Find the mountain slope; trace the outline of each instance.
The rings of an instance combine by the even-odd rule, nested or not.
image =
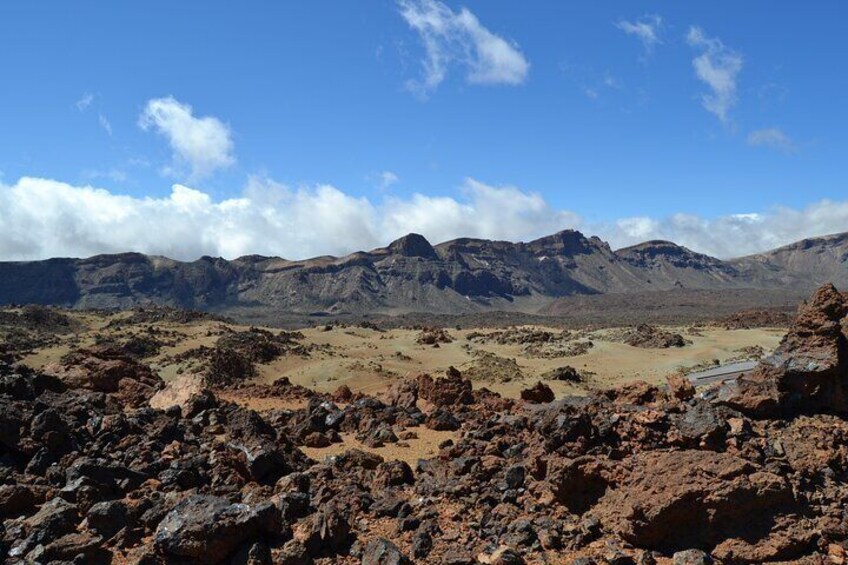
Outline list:
[[[0,303],[38,303],[90,308],[125,308],[148,303],[204,309],[257,308],[299,313],[396,313],[420,311],[438,313],[507,310],[533,312],[546,308],[559,297],[616,293],[640,293],[681,289],[727,290],[732,289],[807,289],[827,280],[842,284],[848,283],[848,233],[807,240],[763,254],[724,262],[667,241],[651,241],[615,251],[599,238],[569,230],[525,243],[463,238],[433,246],[421,235],[410,234],[382,248],[341,257],[320,257],[297,262],[274,257],[246,256],[230,261],[206,256],[191,263],[133,253],[98,256],[86,259],[55,259],[31,262],[0,262]]]
[[[793,277],[801,276],[810,287],[816,287],[825,282],[848,281],[848,232],[807,239],[763,253],[737,259],[729,262],[747,277],[756,280],[762,279],[772,281],[775,275],[785,284],[795,284]]]

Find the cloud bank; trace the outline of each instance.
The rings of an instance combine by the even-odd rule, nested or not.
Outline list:
[[[425,48],[425,57],[422,63],[423,78],[408,82],[407,87],[423,96],[435,89],[445,79],[449,67],[453,65],[463,67],[468,83],[485,85],[500,84],[516,85],[525,82],[529,69],[529,63],[517,45],[493,33],[481,24],[477,17],[465,7],[457,12],[438,0],[398,0],[399,13],[413,31],[418,34]]]
[[[0,260],[28,260],[62,256],[84,257],[102,253],[137,251],[190,261],[204,255],[232,258],[248,254],[276,255],[296,259],[326,254],[340,255],[381,246],[409,232],[421,233],[434,243],[460,237],[475,237],[524,241],[572,227],[608,240],[615,248],[651,239],[668,239],[701,252],[725,258],[767,250],[799,239],[848,230],[848,201],[821,201],[801,210],[782,208],[710,219],[681,213],[665,218],[637,217],[602,223],[589,222],[572,212],[553,208],[540,195],[509,186],[493,186],[467,178],[458,198],[415,195],[405,199],[390,197],[377,203],[348,194],[330,185],[317,185],[293,188],[264,177],[250,177],[240,197],[216,201],[207,193],[176,183],[167,198],[131,197],[91,186],[76,186],[48,179],[25,177],[10,185],[0,184]]]
[[[235,163],[234,148],[230,128],[217,118],[209,116],[200,118],[193,115],[193,110],[190,105],[181,103],[172,97],[149,99],[138,121],[139,127],[145,130],[153,130],[166,138],[172,150],[174,163],[165,171],[175,176],[185,177],[189,180],[197,180],[208,176],[219,169],[228,167]],[[188,170],[187,176],[185,170],[186,166]]]

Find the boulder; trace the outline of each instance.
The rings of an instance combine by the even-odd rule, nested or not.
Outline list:
[[[411,565],[412,562],[391,542],[382,538],[375,538],[368,542],[364,548],[361,561],[362,565]]]
[[[114,348],[101,346],[88,349],[80,349],[73,351],[64,357],[61,363],[48,365],[43,369],[46,374],[59,378],[70,388],[90,390],[110,394],[120,405],[137,408],[147,405],[148,401],[164,386],[163,380],[146,365],[135,360]]]
[[[425,426],[430,429],[437,431],[454,431],[460,429],[461,423],[447,408],[439,408],[428,415],[425,422]]]
[[[395,384],[389,390],[387,394],[388,403],[392,406],[405,409],[412,409],[416,407],[418,396],[418,382],[415,380],[406,380]]]
[[[550,387],[540,381],[529,388],[521,390],[520,395],[521,399],[527,402],[539,404],[552,402],[556,397]]]
[[[188,373],[180,375],[154,394],[148,402],[151,407],[164,410],[172,406],[178,406],[182,407],[186,405],[191,397],[202,392],[205,386],[202,375]]]
[[[474,403],[474,398],[471,381],[463,378],[461,372],[454,367],[450,367],[446,372],[444,377],[434,379],[427,374],[418,375],[418,393],[419,397],[438,407],[462,405],[468,405]]]
[[[382,463],[379,465],[374,476],[374,484],[378,485],[384,488],[414,483],[415,479],[412,469],[407,463],[403,461],[396,460]]]
[[[244,542],[265,535],[279,535],[281,531],[280,517],[275,507],[270,502],[254,506],[243,504],[233,504],[222,498],[206,495],[192,495],[181,502],[160,522],[156,530],[154,541],[156,548],[168,559],[189,559],[199,563],[218,563],[222,558],[231,554]]]
[[[691,549],[677,552],[673,556],[673,565],[712,565],[713,561],[709,555],[702,551],[697,549]]]
[[[640,547],[669,552],[688,549],[694,547],[711,548],[729,538],[742,538],[750,541],[767,538],[779,517],[799,511],[790,483],[786,479],[745,460],[727,453],[691,450],[675,452],[656,451],[640,453],[630,458],[624,467],[612,468],[611,486],[592,509],[592,513],[600,518],[606,529],[617,534],[625,541]]]
[[[765,359],[752,371],[722,385],[716,395],[716,402],[732,407],[750,416],[759,418],[789,416],[801,413],[833,412],[848,415],[848,346],[843,323],[848,313],[848,301],[833,285],[827,284],[818,289],[809,302],[801,307],[788,332],[773,355]]]
[[[355,539],[348,519],[340,509],[334,506],[324,506],[309,518],[306,526],[306,530],[303,536],[303,542],[310,556],[314,558],[321,557],[330,557],[346,553]]]
[[[689,400],[695,396],[696,390],[691,381],[684,375],[680,373],[674,373],[667,376],[666,379],[669,393],[672,398],[683,401]]]

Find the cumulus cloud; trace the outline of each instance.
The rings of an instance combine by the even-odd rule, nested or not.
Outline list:
[[[149,100],[139,118],[138,124],[145,131],[152,130],[167,138],[173,152],[174,163],[168,168],[166,172],[184,176],[193,181],[206,177],[219,169],[228,167],[235,163],[234,146],[230,129],[225,123],[212,116],[194,117],[192,106],[180,102],[170,96]],[[189,174],[184,175],[186,166]]]
[[[408,87],[424,96],[434,89],[444,80],[451,65],[464,67],[467,82],[474,84],[502,84],[515,85],[523,83],[526,79],[530,65],[516,44],[493,33],[481,24],[475,15],[464,7],[457,13],[439,0],[398,0],[399,12],[406,22],[420,37],[426,52],[423,64],[423,79],[408,82]]]
[[[655,47],[662,43],[659,34],[663,24],[662,16],[656,15],[646,15],[634,21],[620,20],[614,24],[616,27],[628,35],[633,36],[640,40],[644,48],[646,54],[652,53]]]
[[[795,153],[796,147],[791,138],[779,128],[773,127],[756,130],[750,132],[747,138],[747,143],[752,146],[759,147],[764,147],[786,153]]]
[[[377,247],[410,232],[420,232],[434,242],[465,236],[512,240],[545,235],[573,225],[578,219],[574,214],[553,210],[541,196],[511,187],[493,187],[472,179],[465,180],[460,199],[414,195],[408,199],[388,198],[377,205],[364,198],[355,198],[327,184],[295,188],[258,176],[250,178],[241,196],[216,202],[207,193],[176,183],[166,198],[136,198],[89,186],[77,186],[46,179],[24,177],[12,186],[0,185],[0,258],[7,260],[89,255],[133,250],[187,260],[207,255],[231,258],[246,254],[278,255],[294,259],[326,254],[340,254]]]
[[[470,178],[465,180],[462,190],[464,198],[459,200],[451,197],[434,197],[417,194],[406,200],[394,198],[387,200],[381,209],[381,233],[392,239],[409,232],[421,233],[433,241],[438,242],[463,237],[516,240],[538,237],[577,225],[579,217],[571,212],[553,210],[539,194],[525,192],[511,186],[495,187]]]
[[[434,243],[464,237],[525,241],[568,228],[580,229],[588,235],[599,235],[616,248],[652,239],[670,240],[707,254],[725,258],[763,251],[804,238],[848,230],[848,201],[820,201],[800,210],[783,207],[710,219],[688,214],[676,214],[666,218],[633,217],[605,223],[589,222],[572,212],[554,208],[539,195],[509,186],[492,186],[471,178],[463,183],[459,197],[438,197],[415,194],[407,198],[388,197],[379,202],[352,196],[330,185],[291,187],[265,177],[251,176],[239,197],[216,201],[208,193],[180,184],[174,184],[169,195],[160,198],[127,196],[92,186],[78,186],[41,178],[24,177],[10,185],[0,183],[0,260],[24,260],[136,251],[190,261],[204,255],[232,258],[248,254],[274,255],[297,259],[327,254],[339,255],[379,247],[409,232],[419,232]]]
[[[697,78],[709,87],[711,92],[701,95],[701,101],[704,108],[725,123],[730,121],[729,112],[737,102],[737,80],[743,66],[743,59],[741,55],[723,44],[720,39],[706,36],[702,28],[691,26],[687,35],[687,41],[690,46],[700,52],[692,61]]]

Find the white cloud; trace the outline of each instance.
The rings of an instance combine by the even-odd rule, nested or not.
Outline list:
[[[791,138],[779,128],[773,127],[756,130],[750,132],[747,138],[747,143],[752,146],[758,146],[765,147],[787,153],[795,153],[796,147]]]
[[[399,182],[399,178],[398,175],[391,171],[383,171],[378,175],[379,187],[384,190]]]
[[[381,209],[382,215],[380,232],[388,239],[393,239],[409,232],[421,233],[432,241],[437,242],[463,237],[516,240],[542,236],[576,225],[580,220],[574,213],[552,209],[539,194],[524,192],[514,187],[494,187],[470,178],[465,181],[462,190],[465,197],[460,200],[450,197],[433,197],[417,194],[406,200],[394,198],[386,201]]]
[[[167,139],[173,152],[174,164],[167,171],[182,174],[186,165],[189,169],[188,180],[197,180],[207,176],[219,169],[228,167],[235,163],[234,148],[230,128],[214,116],[195,117],[191,106],[179,102],[171,96],[149,100],[138,121],[140,127],[146,131],[152,129]]]
[[[111,123],[104,114],[100,113],[98,116],[98,121],[100,126],[107,132],[109,136],[112,136],[112,128]]]
[[[456,13],[439,0],[398,0],[400,14],[411,28],[419,34],[427,54],[423,62],[424,75],[421,81],[411,81],[407,84],[411,89],[423,95],[436,88],[444,79],[451,65],[456,64],[465,67],[467,82],[474,84],[504,84],[515,85],[523,83],[526,79],[530,65],[516,44],[493,33],[481,24],[475,15],[464,7]]]
[[[662,18],[658,15],[647,15],[633,21],[620,20],[614,25],[628,35],[634,36],[640,40],[645,50],[646,54],[652,53],[655,47],[662,43],[659,34],[663,24]]]
[[[240,197],[216,202],[206,193],[176,183],[169,196],[160,198],[135,198],[88,186],[75,186],[51,180],[26,177],[9,186],[0,185],[0,259],[32,259],[59,256],[83,256],[132,250],[190,260],[203,255],[234,257],[253,253],[298,258],[327,254],[340,254],[377,247],[410,232],[419,232],[435,242],[464,236],[509,239],[541,236],[573,225],[579,219],[571,213],[552,210],[540,196],[509,187],[492,187],[469,178],[463,185],[463,199],[430,197],[418,194],[408,199],[389,198],[378,204],[351,196],[329,185],[292,188],[263,177],[251,177]]]
[[[711,38],[706,36],[700,27],[691,26],[687,35],[687,42],[693,48],[699,50],[700,54],[693,59],[692,63],[697,77],[710,88],[710,92],[701,96],[701,101],[704,108],[725,123],[730,121],[729,112],[737,101],[737,80],[743,66],[743,59],[740,54],[727,47],[717,38]]]
[[[85,93],[76,103],[77,109],[81,112],[86,112],[94,105],[95,97],[92,93]],[[112,126],[110,122],[103,112],[98,112],[98,122],[101,128],[110,136],[112,136]]]
[[[604,86],[611,89],[618,90],[622,90],[622,85],[619,80],[608,72],[604,74],[603,82]]]
[[[653,239],[669,240],[697,251],[721,258],[731,258],[765,251],[806,238],[848,231],[848,201],[821,200],[802,209],[776,207],[762,212],[733,214],[712,219],[689,214],[675,214],[666,218],[655,219],[646,217],[621,219],[616,222],[594,226],[594,230],[610,241],[614,248],[630,245]]]
[[[389,197],[378,203],[350,195],[326,184],[293,188],[264,177],[251,177],[240,197],[216,201],[207,193],[176,183],[168,196],[137,198],[90,186],[77,186],[41,178],[24,177],[9,186],[0,182],[0,260],[23,260],[137,251],[191,261],[205,254],[230,258],[248,254],[276,255],[295,259],[327,254],[339,255],[381,246],[409,232],[419,232],[435,243],[460,237],[474,237],[525,241],[571,227],[606,239],[616,248],[652,239],[669,239],[694,250],[725,258],[763,251],[808,237],[848,230],[848,201],[820,201],[800,210],[783,207],[710,219],[690,214],[676,214],[666,218],[632,217],[606,223],[590,223],[572,212],[553,208],[539,195],[508,186],[493,186],[468,178],[461,187],[461,197],[438,197],[415,194],[408,198]]]
[[[86,111],[91,105],[94,99],[94,95],[90,93],[86,93],[76,102],[76,106],[79,111],[82,112]]]

